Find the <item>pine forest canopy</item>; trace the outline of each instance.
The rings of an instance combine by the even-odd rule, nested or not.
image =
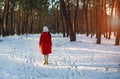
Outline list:
[[[101,35],[103,35],[110,40],[111,34],[113,31],[116,38],[115,43],[117,45],[119,45],[120,35],[120,0],[0,0],[0,35],[5,36],[17,34],[19,35],[22,34],[28,34],[39,33],[41,32],[44,25],[48,26],[51,32],[54,33],[59,33],[59,32],[63,33],[63,36],[68,36],[70,37],[70,41],[75,41],[76,39],[76,34],[79,33],[86,34],[87,36],[91,35],[91,37],[94,35],[96,35],[96,39],[97,39],[96,43],[99,44],[101,43]]]

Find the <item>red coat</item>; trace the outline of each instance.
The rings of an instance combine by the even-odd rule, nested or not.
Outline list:
[[[40,38],[39,42],[39,46],[41,50],[41,52],[43,55],[47,55],[51,53],[52,42],[51,39],[50,34],[49,36],[48,32],[42,32]]]

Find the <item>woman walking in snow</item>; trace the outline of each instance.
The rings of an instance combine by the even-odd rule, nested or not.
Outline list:
[[[51,52],[52,43],[51,36],[47,27],[45,25],[43,28],[43,32],[41,34],[39,42],[39,47],[41,50],[41,52],[44,56],[44,63],[42,64],[48,64],[48,54],[52,53]]]

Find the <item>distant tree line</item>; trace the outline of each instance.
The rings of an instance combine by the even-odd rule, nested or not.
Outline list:
[[[48,10],[49,6],[49,2],[48,1],[50,0],[0,0],[0,35],[5,36],[17,34],[19,35],[21,34],[36,33],[40,33],[42,29],[43,26],[49,24],[50,20],[50,14]]]
[[[115,38],[116,37],[115,41],[115,45],[119,45],[120,43],[120,0],[0,0],[0,35],[5,36],[17,34],[19,35],[22,34],[26,34],[39,33],[41,32],[44,25],[47,25],[52,33],[57,33],[62,32],[64,37],[67,36],[71,37],[70,38],[70,41],[76,41],[76,35],[77,33],[86,34],[86,36],[90,36],[93,37],[93,35],[96,35],[96,42],[97,44],[101,44],[101,37],[103,34],[105,38],[109,39],[111,38],[111,34],[114,33]]]

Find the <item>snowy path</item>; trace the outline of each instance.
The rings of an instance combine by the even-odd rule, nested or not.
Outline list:
[[[18,36],[4,37],[6,38],[1,37],[0,39],[2,40],[0,43],[0,79],[120,79],[120,46],[115,46],[113,45],[114,43],[113,39],[110,40],[102,39],[102,44],[100,45],[96,45],[95,43],[95,39],[93,38],[87,37],[84,35],[77,35],[77,41],[75,42],[69,42],[69,38],[64,38],[60,35],[52,35],[53,46],[52,53],[49,57],[49,64],[44,66],[43,67],[42,61],[43,63],[43,57],[40,53],[38,46],[39,35],[35,34],[37,35],[28,35]]]

